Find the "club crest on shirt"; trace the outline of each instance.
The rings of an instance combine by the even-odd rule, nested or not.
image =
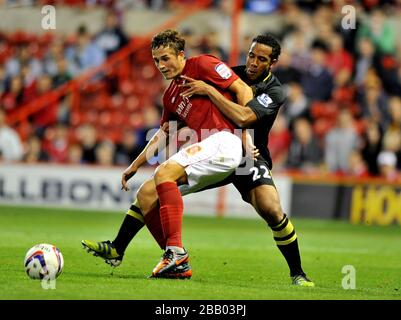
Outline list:
[[[258,96],[257,97],[258,102],[263,106],[267,108],[269,104],[273,102],[271,98],[270,98],[268,94],[264,93]]]
[[[215,68],[216,72],[224,79],[228,79],[232,76],[232,72],[229,67],[225,64],[223,63],[219,63]]]

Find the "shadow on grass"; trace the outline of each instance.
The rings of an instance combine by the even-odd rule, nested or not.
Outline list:
[[[69,276],[89,278],[93,278],[99,280],[99,278],[110,279],[116,279],[114,280],[121,279],[147,279],[147,275],[141,274],[117,274],[114,270],[113,274],[105,272],[91,272],[69,271],[62,274],[66,277]]]

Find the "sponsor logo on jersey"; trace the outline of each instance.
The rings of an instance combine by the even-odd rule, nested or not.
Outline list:
[[[263,106],[267,108],[269,104],[273,102],[271,98],[270,98],[268,94],[264,93],[258,96],[257,97],[258,102]]]
[[[216,72],[224,79],[228,79],[232,76],[232,72],[230,68],[225,64],[223,63],[219,63],[215,68]]]

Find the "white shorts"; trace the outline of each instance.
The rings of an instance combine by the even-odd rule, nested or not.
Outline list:
[[[239,137],[229,132],[221,131],[210,136],[201,142],[193,144],[181,150],[169,158],[184,167],[187,174],[188,184],[180,186],[181,195],[184,195],[195,192],[207,186],[221,181],[231,174],[236,169],[240,163],[242,158],[242,142]]]

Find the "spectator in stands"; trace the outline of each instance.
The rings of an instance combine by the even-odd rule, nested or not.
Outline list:
[[[321,44],[315,44],[311,49],[312,64],[307,71],[302,74],[301,80],[301,84],[305,93],[307,97],[314,101],[326,101],[330,99],[332,94],[333,86],[333,78],[326,65],[326,59],[327,49]]]
[[[113,142],[108,140],[100,142],[95,152],[96,160],[96,164],[98,164],[104,166],[111,166],[114,164],[113,159],[114,161],[115,146]]]
[[[347,176],[362,177],[369,177],[369,171],[361,153],[357,150],[352,150],[349,156],[348,163],[348,167],[346,171],[344,172]]]
[[[376,7],[372,12],[369,20],[367,23],[363,23],[358,30],[357,37],[368,37],[373,43],[379,55],[386,54],[394,55],[396,51],[396,44],[395,27],[391,25],[382,9]]]
[[[81,145],[78,143],[73,143],[72,145],[71,143],[68,149],[68,158],[67,162],[70,164],[82,164],[83,149]]]
[[[325,161],[327,169],[331,172],[336,173],[344,173],[348,171],[349,159],[353,150],[357,149],[359,140],[354,128],[354,120],[349,110],[344,109],[339,112],[337,122],[337,126],[329,131],[325,137]]]
[[[72,79],[72,75],[68,69],[68,61],[63,57],[59,57],[56,61],[56,70],[52,78],[53,88],[56,88],[69,81]]]
[[[369,69],[373,68],[375,50],[373,44],[369,38],[364,37],[359,40],[357,46],[358,50],[358,54],[355,66],[355,72],[354,81],[357,86],[362,86],[366,78]]]
[[[44,68],[44,72],[52,76],[54,76],[58,71],[57,61],[62,58],[64,57],[64,44],[61,38],[54,40],[51,44],[50,48],[45,55],[43,62]]]
[[[138,145],[138,137],[137,133],[131,130],[127,130],[123,132],[123,137],[121,143],[118,143],[116,147],[115,158],[114,163],[117,165],[122,165],[127,166],[140,154],[144,147]]]
[[[368,119],[372,119],[380,124],[380,125],[383,130],[389,124],[390,118],[388,111],[388,99],[386,94],[382,89],[381,82],[376,73],[372,70],[370,70],[367,75],[364,84],[364,86],[360,89],[358,99],[361,107],[362,113],[363,118]]]
[[[398,66],[400,63],[396,61],[395,56],[391,55],[385,55],[376,58],[375,61],[375,65],[378,75],[382,81],[383,87],[387,94],[392,95],[397,95],[401,97],[401,82],[398,76]]]
[[[305,35],[299,31],[295,31],[290,33],[285,37],[283,41],[284,45],[284,50],[282,51],[287,51],[291,56],[291,65],[296,69],[303,73],[308,71],[310,69],[312,61],[311,60],[311,54],[308,42]]]
[[[32,65],[28,64],[23,64],[22,66],[20,75],[22,80],[23,92],[23,98],[21,102],[19,103],[23,104],[28,102],[35,98],[35,94],[38,80],[38,77],[35,78],[30,69]]]
[[[329,47],[329,51],[326,58],[326,63],[328,68],[335,78],[341,71],[346,70],[351,75],[353,71],[354,60],[350,53],[345,50],[343,40],[341,36],[337,33],[333,33],[333,35],[328,39]]]
[[[16,75],[11,78],[11,80],[9,84],[9,88],[7,88],[1,97],[1,104],[2,108],[8,112],[15,110],[17,107],[19,105],[25,101],[24,96],[23,83],[22,78],[20,75]]]
[[[36,135],[31,135],[28,139],[25,145],[25,153],[24,151],[23,161],[27,163],[34,163],[45,162],[49,161],[49,157],[47,153],[42,149],[42,142],[40,138]]]
[[[394,127],[390,127],[384,132],[383,137],[383,150],[393,152],[395,155],[397,160],[396,163],[396,167],[401,168],[401,129]]]
[[[301,78],[301,72],[292,66],[292,60],[291,56],[288,51],[282,51],[280,55],[280,59],[277,64],[274,68],[274,73],[278,78],[283,85],[286,85],[290,83],[299,83]]]
[[[291,142],[287,159],[287,167],[291,169],[297,169],[305,171],[314,171],[318,169],[321,164],[322,158],[322,151],[317,140],[313,134],[312,127],[308,119],[304,118],[299,118],[295,120],[294,125],[293,138]]]
[[[356,104],[355,99],[357,90],[352,80],[352,72],[345,68],[342,68],[336,75],[334,83],[334,87],[332,93],[332,101],[336,103],[340,107],[349,109],[353,114],[355,116],[360,116],[361,112],[360,106]]]
[[[314,39],[314,42],[321,43],[325,45],[328,49],[330,46],[330,42],[329,40],[334,36],[336,32],[333,25],[331,21],[321,21],[318,25],[315,21],[316,34]]]
[[[391,119],[389,125],[390,128],[401,130],[401,98],[397,96],[393,96],[388,99],[390,117]]]
[[[245,65],[248,54],[249,48],[249,43],[251,43],[254,36],[253,35],[253,34],[248,33],[246,34],[245,34],[241,41],[240,45],[239,60],[239,65]],[[281,61],[281,56],[283,52],[281,52],[280,59]],[[282,82],[280,77],[280,80],[283,84],[283,80]]]
[[[4,67],[5,66],[0,63],[0,102],[2,97],[6,90],[6,72]]]
[[[82,162],[86,164],[94,164],[96,161],[96,149],[98,145],[97,138],[97,134],[96,130],[94,126],[90,124],[83,124],[78,128],[77,133],[78,140],[82,147]]]
[[[16,131],[15,131],[10,127],[6,124],[6,114],[4,110],[0,108],[0,162],[13,162],[21,160],[23,156],[23,148],[22,143],[19,136]]]
[[[6,67],[6,73],[7,77],[12,77],[20,74],[22,69],[22,65],[29,64],[30,66],[30,70],[34,79],[35,79],[41,75],[43,71],[41,62],[30,53],[28,45],[22,45],[16,49],[17,53],[16,55],[12,56],[7,60],[5,65]]]
[[[186,53],[190,56],[196,56],[201,54],[200,45],[200,39],[198,35],[190,28],[185,28],[181,33],[184,38],[186,42]]]
[[[62,97],[58,106],[57,118],[57,122],[68,126],[70,124],[71,118],[71,114],[72,94],[70,93],[63,97]]]
[[[219,39],[219,34],[216,30],[212,29],[208,29],[204,34],[200,43],[201,54],[210,54],[215,56],[221,60],[227,62],[228,60],[228,54],[225,49],[221,46]]]
[[[32,117],[36,132],[40,136],[42,136],[45,130],[48,126],[55,125],[57,121],[57,114],[58,106],[57,101],[52,101],[50,99],[46,106],[37,112]],[[32,99],[38,98],[45,95],[51,91],[52,85],[52,80],[50,76],[46,74],[42,74],[39,78],[37,82],[36,91],[33,96]]]
[[[382,148],[382,135],[380,127],[378,123],[372,120],[367,122],[365,133],[362,138],[362,155],[365,162],[367,163],[369,172],[372,175],[378,175],[379,173],[377,162],[377,158]]]
[[[393,152],[389,151],[382,151],[378,156],[377,161],[379,169],[380,176],[389,181],[394,182],[401,182],[401,177],[400,172],[397,171],[396,166],[397,160],[396,156]]]
[[[147,134],[149,130],[157,128],[160,126],[160,114],[159,110],[155,107],[151,105],[144,107],[142,113],[143,123],[142,127],[138,133],[139,135],[138,145],[143,146],[148,142],[146,139]]]
[[[49,156],[51,162],[58,163],[66,163],[68,159],[69,140],[68,137],[68,129],[65,125],[61,124],[57,124],[54,128],[48,128],[46,136],[47,142],[46,140],[45,149]]]
[[[83,25],[78,28],[77,33],[77,40],[75,45],[67,48],[66,53],[66,57],[69,63],[69,67],[73,76],[78,75],[92,67],[100,66],[105,60],[105,55],[104,51],[100,48],[92,41],[88,32],[85,25]]]
[[[292,128],[294,120],[300,117],[310,118],[310,100],[306,97],[300,84],[295,82],[289,84],[287,92],[287,99],[284,105],[283,111],[288,122],[290,128]]]
[[[275,171],[279,170],[284,168],[287,161],[288,156],[288,152],[291,141],[291,134],[288,128],[287,121],[285,117],[282,112],[279,112],[270,132],[269,136],[268,145],[269,149],[274,165]]]
[[[279,38],[283,39],[294,31],[297,27],[297,22],[300,18],[301,15],[304,14],[297,4],[295,2],[288,1],[284,2],[282,7],[285,14],[283,14],[282,19],[283,17],[281,33]],[[285,44],[283,41],[283,46],[285,46]]]
[[[108,12],[106,16],[105,25],[103,29],[96,35],[95,39],[96,45],[104,51],[107,57],[116,52],[128,44],[129,40],[127,36],[119,24],[117,16],[112,12]]]

